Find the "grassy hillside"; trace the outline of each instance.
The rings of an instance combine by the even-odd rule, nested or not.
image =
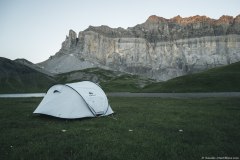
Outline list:
[[[86,81],[91,81],[97,83],[99,83],[104,90],[108,92],[124,91],[127,92],[135,92],[137,91],[146,85],[151,83],[155,81],[152,80],[147,78],[140,77],[142,76],[133,75],[117,71],[105,70],[106,69],[96,68],[91,68],[87,69],[81,70],[56,75],[56,79],[61,83],[67,83],[83,81],[88,80]]]
[[[165,82],[159,82],[157,83],[153,80],[139,76],[125,73],[117,71],[113,71],[97,68],[92,68],[76,71],[55,75],[54,77],[41,73],[34,69],[20,63],[3,58],[0,58],[0,93],[12,93],[35,92],[46,92],[48,88],[54,84],[59,83],[67,83],[83,81],[87,80],[92,82],[99,83],[102,87],[104,91],[109,92],[217,92],[240,91],[240,85],[239,81],[240,77],[240,62],[235,63],[227,66],[211,69],[200,73],[192,74],[172,79]]]
[[[145,87],[140,91],[145,92],[217,92],[240,91],[240,62],[236,62],[238,63],[231,64],[227,66],[215,68],[210,70],[199,73],[184,76],[175,78],[167,81],[165,82],[153,83]]]
[[[198,160],[204,157],[222,157],[226,156],[231,157],[239,157],[240,149],[240,127],[239,123],[240,119],[240,98],[214,98],[192,99],[174,99],[152,98],[133,98],[109,97],[110,105],[116,114],[114,116],[71,120],[67,120],[59,119],[47,116],[33,115],[32,113],[40,102],[41,98],[0,99],[0,127],[1,125],[0,140],[1,144],[0,151],[0,159],[3,160],[23,159],[46,160],[56,159],[61,160],[77,160],[86,159],[97,160],[101,159],[106,160],[146,160],[150,159],[177,160]]]
[[[114,71],[101,69],[99,68],[90,68],[86,69],[75,71],[59,74],[54,77],[61,83],[68,83],[81,81],[85,81],[102,82],[108,81],[122,74],[121,72]]]
[[[48,88],[52,85],[56,83],[55,79],[52,78],[46,75],[26,66],[8,59],[0,57],[0,93],[14,93],[35,92],[46,92]]]
[[[66,83],[77,81],[88,80],[99,83],[105,91],[110,92],[115,92],[119,91],[128,92],[225,92],[240,91],[240,62],[239,62],[225,66],[212,69],[199,73],[192,74],[175,78],[164,82],[156,82],[150,79],[144,78],[140,76],[133,75],[120,72],[112,71],[96,68],[86,69],[84,70],[71,72],[58,75],[57,79],[62,83]]]
[[[105,82],[101,82],[100,84],[103,88],[105,90],[109,92],[136,92],[140,91],[143,87],[154,82],[154,80],[153,80],[139,76],[135,75],[125,74],[114,78],[109,81]]]

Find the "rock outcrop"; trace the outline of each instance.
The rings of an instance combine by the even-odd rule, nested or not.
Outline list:
[[[158,80],[167,80],[172,78],[190,73],[197,72],[207,69],[240,61],[240,15],[236,17],[227,16],[223,16],[216,20],[203,16],[196,16],[185,18],[178,16],[171,19],[167,19],[153,15],[148,18],[146,22],[126,29],[120,28],[111,28],[107,26],[94,27],[90,26],[86,30],[79,32],[78,36],[74,31],[70,30],[66,40],[62,43],[62,47],[59,52],[46,61],[39,64],[49,71],[55,73],[61,73],[84,68],[99,67],[127,72],[144,76]]]

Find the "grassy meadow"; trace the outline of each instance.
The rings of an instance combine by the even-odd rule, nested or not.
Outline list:
[[[40,115],[31,114],[40,102],[41,98],[0,98],[0,123],[1,127],[0,138],[0,159],[39,159],[46,160],[55,159],[74,160],[85,159],[100,160],[98,159],[111,160],[124,159],[128,160],[135,159],[153,159],[184,160],[189,159],[195,160],[204,157],[218,156],[239,157],[240,149],[240,98],[214,98],[184,99],[150,98],[128,98],[110,97],[109,100],[112,108],[116,113],[112,116],[96,118],[89,118],[73,120],[66,120]]]

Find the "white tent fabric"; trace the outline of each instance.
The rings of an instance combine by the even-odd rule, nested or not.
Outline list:
[[[56,117],[70,119],[89,117],[105,116],[109,115],[113,113],[113,111],[110,106],[106,95],[102,89],[96,84],[89,81],[82,81],[84,82],[71,83],[63,85],[60,84],[52,86],[48,91],[39,105],[33,113],[50,115]]]

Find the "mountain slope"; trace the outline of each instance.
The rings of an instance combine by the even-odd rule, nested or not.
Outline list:
[[[227,66],[215,68],[210,70],[199,73],[192,74],[180,77],[175,78],[164,82],[160,82],[156,83],[156,81],[150,79],[135,75],[128,74],[123,72],[107,70],[99,68],[92,68],[76,71],[55,75],[54,77],[50,77],[33,69],[19,63],[4,58],[0,58],[0,93],[13,93],[36,92],[46,92],[48,88],[54,84],[59,83],[63,84],[68,83],[89,80],[94,82],[100,84],[104,91],[109,92],[117,92],[121,91],[126,92],[225,92],[240,91],[240,85],[239,81],[240,77],[240,62],[235,63]]]
[[[90,68],[88,69],[80,70],[56,75],[55,77],[58,81],[60,83],[68,83],[82,81],[91,81],[97,83],[102,87],[104,91],[109,92],[125,91],[126,92],[135,92],[140,89],[149,84],[155,82],[155,81],[150,79],[135,75],[133,75],[117,71],[105,70],[106,69],[96,68]]]
[[[240,91],[240,62],[237,62],[224,67],[220,67],[208,70],[201,73],[197,73],[184,76],[175,78],[167,81],[165,82],[153,83],[149,85],[144,87],[141,91],[144,92],[229,92]]]
[[[16,62],[26,66],[30,68],[32,68],[32,69],[47,75],[51,77],[53,76],[53,74],[47,71],[42,68],[41,69],[38,65],[34,64],[31,62],[25,59],[18,59],[20,58],[14,60],[14,62]]]
[[[56,83],[56,82],[53,78],[46,75],[26,66],[11,60],[4,58],[0,57],[0,93],[14,93],[35,92],[44,92],[52,85]]]
[[[111,28],[107,26],[100,26],[98,27],[90,26],[85,30],[78,33],[78,34],[71,30],[62,45],[61,49],[47,60],[39,64],[49,71],[57,74],[81,69],[97,67],[121,71],[143,76],[160,81],[163,81],[184,75],[194,73],[240,61],[240,15],[234,17],[225,15],[217,19],[212,19],[208,17],[199,15],[185,18],[179,16],[169,19],[152,15],[143,23],[126,29],[120,28]]]

